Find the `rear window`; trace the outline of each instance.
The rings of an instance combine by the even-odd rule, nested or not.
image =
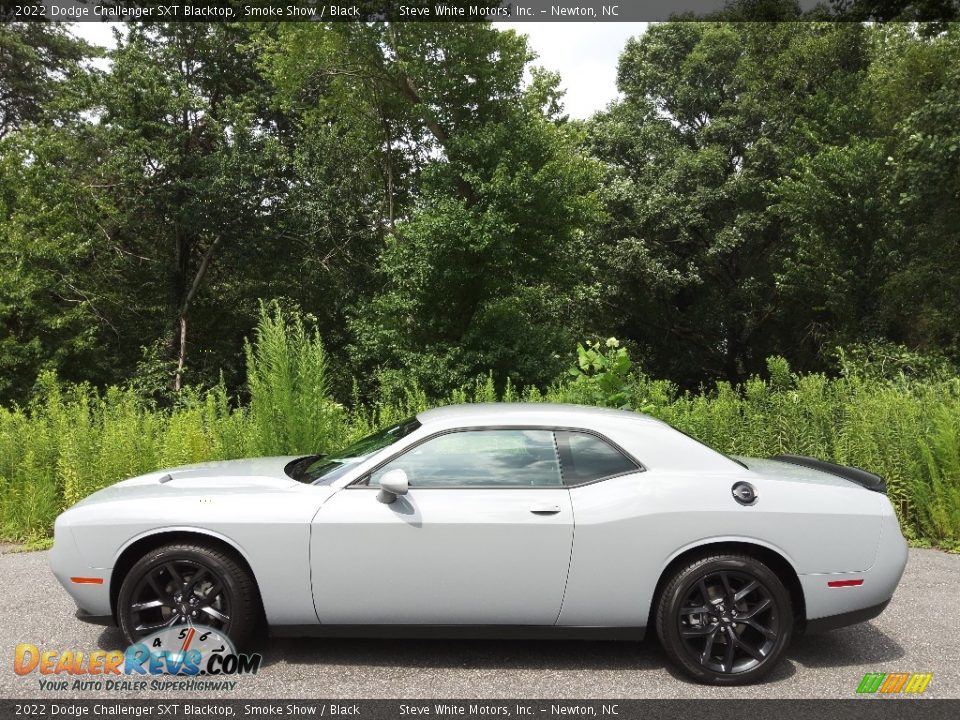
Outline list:
[[[568,431],[556,431],[558,451],[561,459],[564,484],[569,485],[577,485],[595,481],[614,476],[639,471],[639,466],[602,438],[587,433]]]

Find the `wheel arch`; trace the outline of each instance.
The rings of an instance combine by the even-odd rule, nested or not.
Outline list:
[[[655,627],[655,617],[662,590],[679,567],[697,558],[720,553],[731,553],[747,555],[765,563],[784,583],[793,605],[795,622],[798,630],[802,630],[806,623],[806,611],[805,598],[798,574],[794,566],[785,553],[771,545],[751,539],[737,538],[717,538],[702,541],[678,550],[667,560],[661,572],[656,585],[649,610],[647,624],[648,628]]]
[[[129,541],[119,552],[112,568],[109,588],[111,613],[117,622],[117,602],[121,585],[132,567],[143,555],[163,545],[178,543],[195,543],[207,546],[229,554],[248,572],[253,581],[262,614],[263,610],[262,597],[256,575],[249,560],[239,546],[225,536],[204,529],[176,527],[172,528],[161,528],[141,535]]]

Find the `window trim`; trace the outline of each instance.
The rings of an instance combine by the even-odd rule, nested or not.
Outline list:
[[[377,486],[363,485],[359,484],[381,468],[426,442],[448,434],[463,432],[515,430],[520,431],[536,430],[551,432],[561,474],[561,484],[557,486],[490,485],[453,486],[439,487],[410,487],[419,491],[432,490],[460,490],[485,489],[508,490],[552,490],[582,487],[633,474],[645,472],[649,469],[620,445],[596,430],[567,426],[525,425],[485,425],[483,426],[467,426],[437,431],[420,439],[380,462],[342,489],[379,490]],[[557,446],[556,432],[573,432],[592,435],[614,448],[635,465],[635,469],[575,484],[567,484],[563,477],[563,462]]]
[[[624,458],[635,466],[633,469],[607,475],[577,483],[568,483],[564,480],[564,487],[583,487],[610,479],[645,471],[648,469],[613,441],[598,432],[586,432],[582,430],[575,430],[559,428],[553,432],[560,462],[561,473],[563,477],[565,466],[563,460],[564,453],[560,449],[556,433],[561,432],[591,435],[597,438],[619,453]],[[568,441],[567,450],[572,462],[572,449]]]

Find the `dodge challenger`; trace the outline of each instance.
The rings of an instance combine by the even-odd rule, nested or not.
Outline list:
[[[869,620],[885,609],[904,571],[908,550],[882,479],[866,471],[786,454],[768,459],[726,456],[656,419],[634,412],[561,405],[519,404],[465,404],[428,410],[331,454],[213,462],[153,472],[100,489],[57,518],[50,566],[87,620],[116,623],[129,643],[178,625],[210,626],[242,647],[264,623],[273,635],[372,636],[533,637],[639,639],[654,631],[671,661],[697,682],[729,685],[756,682],[774,668],[794,636]]]

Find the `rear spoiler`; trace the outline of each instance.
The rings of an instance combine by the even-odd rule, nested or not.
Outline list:
[[[809,468],[834,475],[853,482],[869,490],[886,494],[886,482],[884,478],[856,467],[845,466],[820,460],[815,458],[785,454],[769,457],[772,460]]]

